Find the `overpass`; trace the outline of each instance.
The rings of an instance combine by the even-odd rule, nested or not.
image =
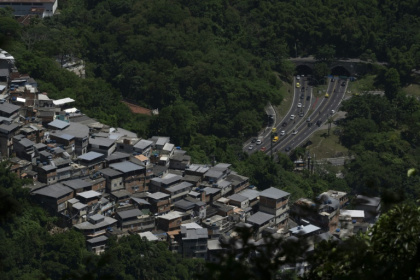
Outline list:
[[[363,61],[359,59],[340,59],[327,63],[330,70],[330,74],[340,76],[352,76],[363,75],[371,71],[373,67],[373,64],[382,65],[387,65],[384,63]],[[295,64],[298,74],[312,74],[314,68],[316,64],[323,61],[316,60],[314,57],[310,56],[308,57],[302,57],[292,58],[288,59]]]

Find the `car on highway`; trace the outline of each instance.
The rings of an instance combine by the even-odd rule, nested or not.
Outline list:
[[[287,133],[283,130],[283,131],[280,132],[280,135],[283,136]]]
[[[285,151],[288,152],[291,150],[291,146],[289,146],[285,148]]]
[[[311,118],[309,116],[306,121],[309,122],[311,121]]]
[[[308,102],[310,100],[311,96],[307,96],[306,99]]]
[[[256,142],[257,145],[260,145],[261,144],[261,140],[258,139]]]
[[[334,76],[332,79],[331,77],[331,82],[334,82],[335,81]]]
[[[276,142],[280,139],[279,138],[278,136],[274,136],[273,140],[272,141],[272,142]]]
[[[260,151],[265,152],[266,151],[266,147],[262,147],[260,150]]]
[[[303,117],[304,115],[303,111],[302,113],[301,111],[299,114],[300,117]]]
[[[325,98],[329,98],[329,94],[327,92],[325,95]]]
[[[307,125],[309,126],[307,127],[311,127],[313,123],[311,122],[310,121]]]
[[[290,118],[292,120],[296,119],[295,118],[295,115],[291,115]]]
[[[300,87],[300,83],[296,83],[296,87],[299,88]]]
[[[300,99],[304,99],[305,98],[304,94],[301,94],[300,97]]]
[[[299,108],[303,107],[302,106],[302,103],[298,103],[297,106]]]
[[[335,114],[335,110],[331,110],[331,115]]]
[[[258,138],[254,138],[254,140],[253,138],[251,142],[253,143],[256,143],[257,139]]]
[[[287,122],[285,122],[281,124],[282,127],[286,127],[287,126]]]
[[[343,81],[341,84],[341,86],[345,86],[346,84],[347,83]]]
[[[250,150],[251,150],[255,147],[252,145],[251,145],[247,148]]]
[[[298,132],[298,130],[293,130],[292,133],[292,135],[296,135]]]
[[[272,133],[275,133],[277,130],[274,126],[272,129]]]
[[[317,126],[321,126],[322,122],[322,120],[318,120],[316,123]]]
[[[296,78],[298,80],[300,80],[300,75],[297,75]]]

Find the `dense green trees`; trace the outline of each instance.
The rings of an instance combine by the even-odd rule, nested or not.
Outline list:
[[[383,192],[387,192],[386,202],[393,203],[406,199],[418,199],[418,184],[405,176],[405,170],[419,166],[418,151],[416,144],[417,126],[416,116],[420,105],[416,99],[402,95],[397,87],[392,89],[393,95],[389,91],[386,96],[372,95],[364,95],[355,97],[347,101],[343,102],[342,109],[347,112],[347,117],[342,124],[341,142],[351,150],[355,157],[347,166],[345,172],[346,180],[351,188],[355,191],[374,194]]]
[[[315,252],[310,260],[312,267],[310,274],[306,276],[306,279],[412,279],[418,279],[420,272],[418,265],[418,261],[420,256],[420,245],[418,235],[420,229],[419,210],[416,206],[410,205],[401,205],[390,210],[387,214],[383,215],[368,234],[362,234],[354,236],[342,242],[324,241],[315,248]]]

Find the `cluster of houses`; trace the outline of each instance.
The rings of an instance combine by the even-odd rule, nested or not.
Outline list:
[[[345,238],[361,230],[365,231],[378,215],[380,208],[380,199],[358,196],[353,210],[343,210],[349,200],[346,193],[331,190],[318,196],[316,201],[303,198],[289,204],[290,194],[277,188],[260,186],[261,191],[249,184],[249,178],[236,173],[228,163],[194,164],[184,150],[171,142],[169,137],[155,136],[148,139],[142,139],[132,132],[119,128],[112,128],[86,116],[73,106],[75,101],[69,98],[51,100],[46,93],[38,92],[36,80],[11,68],[9,74],[0,81],[0,152],[3,159],[7,158],[11,164],[10,170],[19,176],[31,180],[29,186],[34,201],[59,218],[59,225],[63,227],[73,227],[85,235],[88,249],[99,254],[106,249],[107,240],[111,235],[121,236],[135,233],[151,241],[167,241],[170,250],[186,257],[194,257],[216,262],[224,240],[237,237],[236,229],[238,225],[252,228],[254,241],[263,240],[265,236],[276,234],[287,238],[302,236],[315,240],[315,236],[325,238]]]

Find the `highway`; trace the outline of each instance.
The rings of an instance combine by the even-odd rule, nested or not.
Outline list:
[[[267,148],[264,153],[271,154],[271,147],[273,150],[273,155],[278,151],[288,153],[295,148],[303,144],[309,137],[313,133],[332,116],[332,110],[337,111],[346,91],[347,85],[347,80],[336,78],[332,81],[329,77],[328,82],[327,93],[330,97],[314,97],[311,86],[309,86],[306,77],[302,77],[298,81],[295,76],[294,81],[294,88],[293,101],[291,106],[284,118],[280,121],[276,121],[276,132],[279,137],[278,141],[272,143],[271,128],[266,129],[262,135],[260,135],[261,145],[252,144],[254,149],[249,150],[249,143],[243,148],[247,153],[252,153],[259,150],[263,147]],[[285,135],[281,136],[281,131],[285,131]],[[300,87],[296,87],[296,83],[300,83]],[[317,121],[321,121],[321,125],[317,125]],[[297,103],[301,103],[302,106],[299,108]],[[294,120],[291,119],[291,115],[294,115]]]

